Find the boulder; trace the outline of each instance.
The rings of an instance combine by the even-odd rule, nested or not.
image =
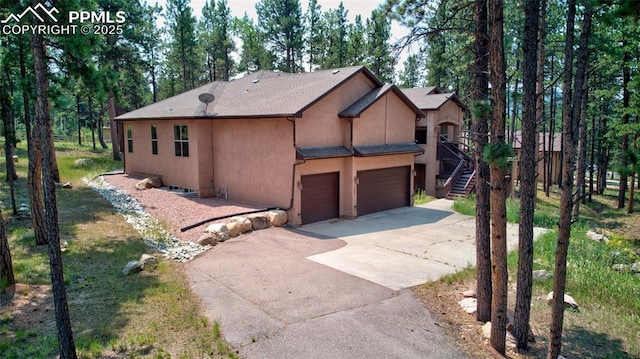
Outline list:
[[[477,294],[475,290],[467,290],[462,293],[462,294],[464,298],[476,298]]]
[[[208,233],[212,234],[216,241],[217,242],[223,242],[230,238],[229,231],[225,223],[215,223],[210,225],[206,228],[205,232]]]
[[[288,217],[286,212],[282,210],[272,210],[266,213],[272,226],[276,227],[280,227],[285,225],[288,221]]]
[[[579,307],[575,299],[570,296],[566,294],[564,296],[564,309],[571,308],[575,310],[579,309]],[[548,305],[552,305],[554,296],[552,291],[547,295],[546,300]]]
[[[214,246],[218,243],[215,237],[212,233],[209,233],[205,232],[197,241],[198,244],[202,246],[208,246],[206,245]]]
[[[235,222],[231,221],[233,222],[228,222],[226,225],[228,231],[231,238],[238,236],[240,234],[241,234],[240,230],[240,226],[238,222]]]
[[[602,234],[600,234],[591,230],[590,230],[586,232],[586,235],[589,239],[600,242],[608,242],[609,240],[607,237]]]
[[[465,298],[458,302],[459,304],[466,313],[471,314],[475,313],[477,310],[477,299],[475,298],[471,298],[467,297],[469,298]]]
[[[491,322],[489,321],[482,326],[482,332],[484,337],[488,339],[489,338],[491,337]]]
[[[159,261],[155,256],[148,254],[142,254],[139,260],[139,262],[142,268],[142,270],[153,270],[157,268]]]
[[[91,159],[85,158],[79,158],[81,159],[77,159],[74,161],[74,165],[79,166],[83,166],[91,164],[93,162]]]
[[[236,226],[239,232],[239,233],[243,233],[248,232],[252,230],[252,225],[251,221],[247,218],[246,217],[238,216],[239,217],[235,217],[231,218],[231,222],[237,223],[236,224]]]
[[[544,281],[553,278],[553,275],[545,270],[534,270],[532,274],[532,276],[533,280],[542,281]]]
[[[142,267],[139,261],[129,261],[125,267],[122,272],[125,275],[129,275],[137,273],[142,271]]]
[[[135,188],[139,190],[142,190],[150,188],[158,188],[162,187],[162,181],[160,177],[156,176],[152,176],[144,179],[135,184]]]
[[[247,217],[251,223],[253,230],[259,230],[267,228],[269,228],[271,224],[269,220],[269,218],[266,213],[258,213],[256,214],[252,214],[248,216]]]

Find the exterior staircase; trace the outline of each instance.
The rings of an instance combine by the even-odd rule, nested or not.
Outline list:
[[[452,200],[458,197],[463,197],[468,195],[473,189],[475,185],[476,177],[475,172],[468,169],[465,169],[463,173],[460,175],[447,195],[446,198]]]

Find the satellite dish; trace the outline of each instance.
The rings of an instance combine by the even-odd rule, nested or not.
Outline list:
[[[215,97],[213,94],[209,93],[203,93],[198,96],[199,101],[205,104],[208,104],[214,101]]]

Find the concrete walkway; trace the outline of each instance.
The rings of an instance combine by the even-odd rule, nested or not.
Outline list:
[[[422,207],[403,208],[349,220],[336,220],[305,226],[299,229],[272,228],[242,235],[215,247],[187,265],[187,271],[193,290],[202,298],[210,318],[220,322],[225,339],[246,358],[465,358],[441,331],[427,308],[408,287],[424,283],[474,263],[474,218],[452,213],[451,201],[439,200]],[[517,236],[511,227],[509,242],[513,245]]]

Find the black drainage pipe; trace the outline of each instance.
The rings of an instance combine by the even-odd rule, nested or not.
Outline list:
[[[245,212],[238,213],[227,215],[209,218],[184,227],[180,228],[180,231],[183,232],[200,226],[207,223],[218,220],[238,216],[258,213],[278,209],[278,207],[270,207],[257,210]]]

